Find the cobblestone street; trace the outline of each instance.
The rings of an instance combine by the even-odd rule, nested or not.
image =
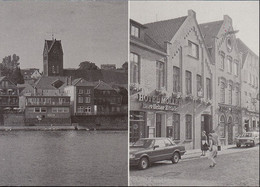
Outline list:
[[[218,186],[259,186],[259,144],[255,147],[247,147],[237,148],[235,147],[229,148],[228,153],[220,155],[216,158],[217,165],[213,168],[209,168],[209,161],[207,158],[185,159],[180,161],[178,164],[174,165],[169,162],[164,162],[156,163],[146,170],[142,171],[138,170],[134,168],[131,168],[130,173],[130,185],[149,185],[165,185],[178,186],[182,185],[197,186],[207,186],[211,185]],[[238,148],[242,151],[237,152]]]

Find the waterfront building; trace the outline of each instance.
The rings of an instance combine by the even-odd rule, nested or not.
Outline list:
[[[145,24],[141,24],[133,20],[130,21],[130,142],[134,142],[141,137],[170,137],[177,143],[182,143],[188,149],[200,148],[201,132],[203,130],[209,132],[213,129],[212,120],[214,113],[213,107],[214,101],[213,97],[214,93],[214,71],[212,71],[212,61],[201,34],[196,18],[196,14],[193,10],[189,10],[188,15],[174,19]]]
[[[214,66],[215,76],[216,83],[215,84],[215,95],[216,105],[214,105],[215,114],[216,114],[213,118],[213,122],[214,128],[220,136],[221,142],[225,145],[229,144],[233,144],[236,136],[242,132],[241,103],[241,85],[240,81],[241,77],[241,55],[237,47],[236,37],[235,35],[237,31],[233,29],[233,25],[232,20],[228,15],[224,15],[223,20],[200,24],[200,29],[203,36],[208,50],[212,58]]]
[[[14,108],[18,108],[19,106],[19,90],[17,86],[10,80],[5,76],[1,77],[0,78],[0,114],[2,110],[7,109],[5,110],[10,110]]]
[[[25,103],[23,103],[20,107],[25,109],[24,118],[25,116],[25,125],[33,126],[36,125],[71,125],[70,104],[70,97],[68,96],[44,96],[34,95],[32,96],[24,96],[25,98]]]
[[[125,114],[128,112],[124,109],[126,109],[122,104],[122,97],[116,90],[106,83],[102,81],[98,81],[94,89],[94,102],[96,109],[96,114],[99,115],[108,115],[121,114]]]
[[[62,89],[64,89],[64,93],[71,98],[71,115],[77,116],[88,115],[92,115],[96,114],[96,111],[94,111],[94,83],[87,81],[81,78],[73,80],[71,84],[67,85]]]
[[[259,130],[259,57],[251,50],[239,39],[237,39],[237,45],[239,50],[242,54],[242,60],[241,81],[241,98],[242,118],[243,131],[255,130]]]

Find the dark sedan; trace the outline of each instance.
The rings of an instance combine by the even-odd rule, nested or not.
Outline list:
[[[178,163],[179,159],[181,159],[181,157],[185,152],[185,147],[180,145],[177,145],[168,138],[162,137],[158,138],[142,138],[140,139],[131,146],[130,147],[130,165],[133,166],[138,166],[139,169],[147,169],[151,163],[164,160],[171,160],[173,164],[174,163]]]

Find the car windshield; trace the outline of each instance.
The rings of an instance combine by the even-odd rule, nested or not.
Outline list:
[[[252,137],[252,133],[245,133],[241,136],[244,137]]]
[[[132,147],[138,147],[147,148],[151,146],[153,144],[154,140],[148,139],[141,139],[139,140],[132,145]]]

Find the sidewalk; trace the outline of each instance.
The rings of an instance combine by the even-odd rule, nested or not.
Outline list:
[[[208,152],[207,150],[206,156],[201,156],[202,151],[200,150],[202,149],[192,149],[190,150],[186,150],[186,152],[182,157],[181,159],[183,160],[187,159],[200,158],[207,158],[207,154]],[[233,145],[229,145],[221,146],[221,151],[218,151],[218,155],[224,154],[229,152],[232,150],[229,148],[235,148],[236,146],[234,143]],[[234,152],[239,152],[240,151],[236,151]],[[235,151],[231,151],[233,152]]]

